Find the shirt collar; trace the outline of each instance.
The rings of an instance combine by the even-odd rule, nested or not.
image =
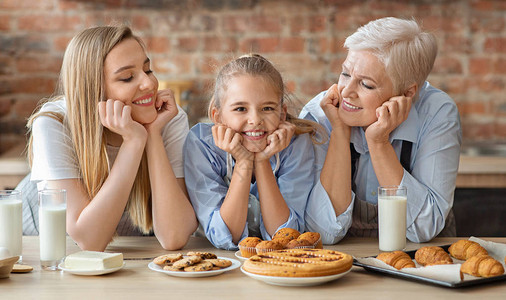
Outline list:
[[[412,104],[408,117],[408,118],[395,129],[391,133],[389,139],[391,143],[394,140],[405,140],[414,143],[416,142],[418,133],[419,116],[414,104]]]

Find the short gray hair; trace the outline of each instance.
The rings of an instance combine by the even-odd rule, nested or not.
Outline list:
[[[392,81],[395,94],[401,94],[405,91],[415,82],[418,86],[418,91],[431,71],[437,54],[437,44],[435,36],[431,33],[427,32],[423,32],[418,24],[415,20],[408,20],[391,17],[387,17],[372,21],[361,27],[354,33],[345,40],[344,47],[350,50],[355,51],[365,50],[373,52],[384,65],[387,73]]]

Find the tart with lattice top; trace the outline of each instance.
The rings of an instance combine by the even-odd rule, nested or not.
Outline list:
[[[348,271],[352,266],[353,258],[348,254],[337,251],[325,249],[283,249],[269,252],[259,255],[254,255],[244,262],[243,269],[248,272],[260,275],[284,277],[311,277],[335,275]]]

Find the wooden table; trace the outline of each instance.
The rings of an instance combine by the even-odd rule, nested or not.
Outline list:
[[[354,266],[349,274],[334,281],[321,285],[309,287],[283,287],[270,285],[250,278],[237,269],[213,277],[195,278],[178,278],[150,270],[147,266],[153,257],[170,252],[162,249],[155,237],[119,237],[108,247],[106,251],[123,252],[127,266],[117,272],[100,276],[78,276],[59,271],[42,271],[39,266],[39,245],[37,236],[24,236],[23,241],[23,263],[35,266],[32,272],[24,274],[13,274],[7,279],[0,279],[0,299],[78,299],[251,299],[307,299],[457,299],[503,299],[506,292],[506,282],[502,281],[478,286],[456,289],[442,287],[390,277],[366,271],[362,268]],[[324,247],[341,251],[360,257],[378,254],[378,241],[373,238],[346,238],[338,244]],[[205,239],[192,237],[186,247],[179,252],[185,253],[190,250],[212,251],[219,256],[235,258],[234,251],[217,250]],[[437,238],[423,245],[444,245],[456,241],[458,238]],[[80,251],[69,237],[67,243],[67,254]],[[413,250],[423,246],[419,244],[408,243],[407,250]],[[483,238],[492,241],[506,243],[506,238]]]

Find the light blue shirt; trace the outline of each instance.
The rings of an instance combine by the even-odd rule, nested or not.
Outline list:
[[[216,146],[213,139],[211,129],[213,124],[200,123],[194,126],[189,133],[183,147],[185,180],[189,196],[199,221],[204,230],[206,236],[215,247],[230,250],[237,250],[237,245],[233,243],[231,234],[220,214],[220,209],[228,190],[228,186],[224,179],[227,174],[227,153]],[[282,224],[279,228],[289,227],[301,231],[305,230],[304,217],[304,212],[309,194],[314,182],[314,152],[311,139],[308,134],[294,136],[289,146],[279,153],[280,164],[278,170],[274,173],[281,193],[289,208],[290,214],[286,223]],[[259,216],[262,239],[267,240],[271,239],[265,228],[261,216]],[[256,182],[252,182],[250,193],[259,199],[258,191]],[[248,236],[248,224],[246,224],[242,234],[240,240]],[[271,168],[275,170],[276,160],[274,156],[270,158]]]
[[[405,170],[400,185],[407,187],[408,193],[407,216],[407,238],[414,242],[423,242],[431,240],[444,228],[446,218],[452,206],[458,168],[462,135],[459,115],[456,104],[447,94],[425,82],[420,91],[418,99],[411,108],[408,118],[390,134],[390,141],[398,157],[400,156],[402,140],[413,142],[410,164],[411,174]],[[351,133],[351,142],[360,156],[354,180],[357,189],[352,192],[352,202],[346,211],[339,216],[335,216],[331,202],[318,177],[309,198],[305,216],[307,230],[321,232],[323,243],[335,243],[342,239],[351,225],[353,203],[356,198],[377,205],[377,189],[379,185],[371,161],[364,130],[360,127],[353,127]],[[326,90],[311,100],[302,110],[300,117],[306,119],[315,121],[323,125],[329,134],[333,130],[320,105]],[[323,145],[315,145],[315,159],[320,173],[328,147],[328,142]]]

